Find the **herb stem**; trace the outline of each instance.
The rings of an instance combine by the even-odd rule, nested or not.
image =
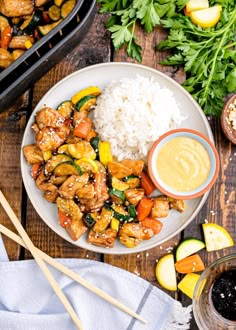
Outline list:
[[[228,32],[227,30],[226,30],[223,35],[221,39],[217,49],[214,55],[212,62],[212,66],[210,72],[210,74],[207,81],[203,95],[203,98],[206,98],[207,92],[208,94],[209,87],[212,81],[215,70],[216,63],[218,55],[220,51],[225,40],[226,36]]]

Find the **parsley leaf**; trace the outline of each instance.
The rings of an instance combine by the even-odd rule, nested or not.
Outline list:
[[[207,115],[220,115],[224,102],[224,97],[229,93],[236,92],[236,70],[235,66],[236,60],[236,44],[235,40],[236,22],[236,8],[232,6],[233,2],[230,0],[226,0],[229,6],[223,9],[221,21],[214,27],[204,29],[192,23],[189,17],[180,14],[161,21],[163,26],[169,29],[168,38],[157,45],[157,50],[171,50],[173,54],[160,63],[166,65],[183,66],[186,73],[186,81],[182,84],[192,95],[196,99]]]
[[[127,55],[142,63],[142,47],[136,42],[137,38],[135,34],[134,26],[138,24],[148,33],[152,32],[154,28],[160,24],[161,18],[166,17],[171,17],[175,14],[177,10],[182,10],[188,0],[115,0],[97,0],[97,2],[100,6],[100,13],[108,13],[111,15],[106,22],[106,28],[110,31],[113,44],[115,49],[118,49],[125,45],[127,53]]]

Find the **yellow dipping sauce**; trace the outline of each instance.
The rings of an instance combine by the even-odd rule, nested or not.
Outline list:
[[[176,137],[165,143],[158,153],[156,161],[157,171],[159,176],[163,183],[175,190],[185,192],[193,190],[201,186],[206,180],[210,171],[210,159],[207,151],[201,143],[189,137]]]

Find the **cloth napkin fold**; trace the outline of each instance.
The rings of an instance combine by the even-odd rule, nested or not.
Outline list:
[[[160,290],[138,276],[116,267],[100,262],[83,259],[56,259],[61,263],[78,273],[84,278],[103,290],[145,318],[149,323],[144,324],[128,315],[72,280],[57,270],[49,266],[52,273],[75,310],[85,330],[162,330],[189,329],[189,324],[191,317],[191,306],[184,308],[180,302],[176,301]],[[0,235],[0,330],[74,330],[76,327],[34,260],[9,262]]]

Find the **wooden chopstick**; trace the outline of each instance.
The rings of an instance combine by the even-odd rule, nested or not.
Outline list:
[[[66,275],[74,280],[89,290],[115,306],[123,311],[129,315],[144,323],[148,322],[142,317],[134,312],[114,298],[105,292],[95,286],[88,281],[84,279],[78,274],[73,271],[57,261],[42,251],[35,247],[35,248],[42,259],[52,266],[64,273]],[[26,248],[28,248],[22,239],[16,234],[4,226],[0,224],[0,232],[12,239],[14,241]]]
[[[17,230],[21,236],[25,244],[29,250],[42,271],[55,292],[59,298],[78,329],[82,330],[83,328],[82,324],[68,300],[64,294],[45,263],[42,259],[36,248],[33,244],[25,230],[18,219],[10,206],[8,202],[0,190],[0,201],[4,209]]]

